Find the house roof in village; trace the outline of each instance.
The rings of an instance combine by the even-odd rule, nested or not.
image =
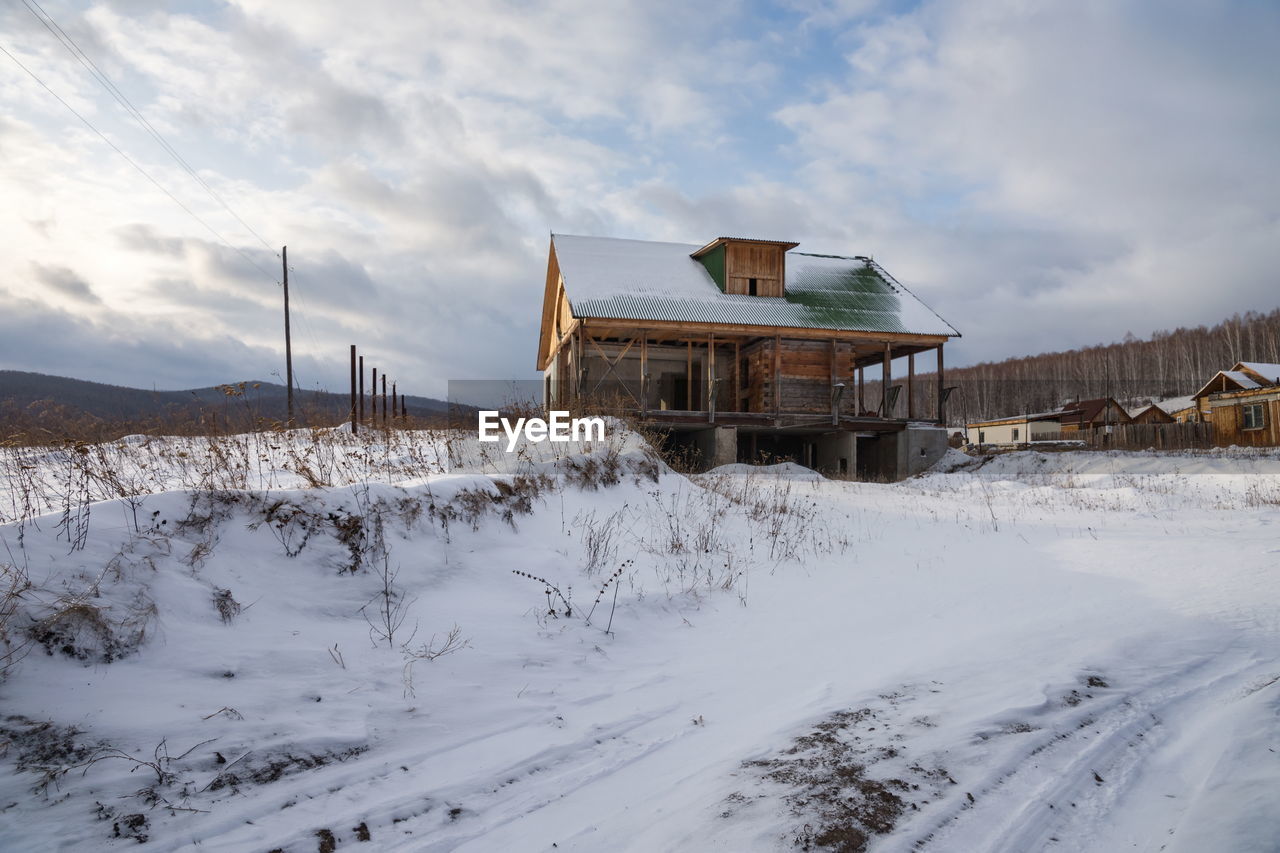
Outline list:
[[[664,321],[953,336],[960,333],[878,266],[864,258],[787,252],[783,298],[722,293],[703,264],[690,256],[703,247],[693,244],[642,241],[611,238],[553,235],[552,242],[573,315],[580,318]]]
[[[1235,365],[1236,370],[1242,370],[1250,372],[1266,380],[1264,384],[1280,384],[1280,364],[1253,362],[1240,362]]]
[[[1222,385],[1219,391],[1228,390],[1246,390],[1261,387],[1261,383],[1253,376],[1242,371],[1232,370],[1220,370],[1197,391],[1193,396],[1199,398],[1214,392],[1211,390],[1215,384]],[[1219,380],[1223,378],[1237,387],[1230,389],[1225,387],[1226,383]]]
[[[1011,416],[966,424],[967,428],[973,428],[1000,425],[1063,419],[1066,415],[1076,415],[1080,413],[1072,408],[1068,410],[1059,410]]]
[[[1116,420],[1128,420],[1129,416],[1123,407],[1110,398],[1097,398],[1089,400],[1078,401],[1064,406],[1062,412],[1062,419],[1064,423],[1075,423],[1080,424],[1093,422],[1110,402],[1120,417]]]
[[[1191,396],[1185,396],[1156,401],[1152,404],[1171,415],[1175,413],[1195,406],[1195,398]]]

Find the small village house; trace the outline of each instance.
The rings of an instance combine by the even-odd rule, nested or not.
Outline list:
[[[1248,391],[1280,384],[1280,365],[1267,363],[1238,361],[1230,370],[1220,370],[1193,395],[1196,418],[1204,422],[1210,422],[1210,399],[1211,395],[1240,391]]]
[[[1280,446],[1280,365],[1254,362],[1237,362],[1230,370],[1220,371],[1195,394],[1197,409],[1202,420],[1213,425],[1214,443],[1220,446]]]
[[[1132,419],[1124,408],[1111,397],[1073,402],[1062,408],[1061,426],[1064,436],[1069,438],[1071,433],[1101,429],[1117,425],[1131,423]]]
[[[1140,407],[1131,414],[1131,422],[1137,424],[1175,423],[1175,417],[1164,408],[1155,403]]]
[[[966,428],[968,444],[982,446],[1013,446],[1035,442],[1059,440],[1063,430],[1063,418],[1078,415],[1075,410],[1057,410],[1048,412],[1036,413],[971,423]]]
[[[707,467],[731,462],[788,459],[835,474],[901,478],[931,465],[946,450],[944,344],[960,334],[871,258],[797,252],[796,242],[722,237],[701,245],[552,234],[549,250],[537,364],[543,375],[545,404],[556,409],[606,398],[619,413],[631,416],[695,450]],[[917,376],[917,357],[925,354],[933,375],[926,395]]]

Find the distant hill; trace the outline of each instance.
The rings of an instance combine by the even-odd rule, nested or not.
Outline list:
[[[19,414],[33,406],[51,405],[73,414],[83,414],[107,421],[140,421],[158,418],[189,418],[212,412],[225,412],[236,416],[281,421],[286,417],[286,387],[276,383],[256,381],[177,391],[151,391],[29,372],[0,370],[0,411],[10,415]],[[295,391],[295,403],[299,413],[318,423],[345,419],[350,408],[349,395],[315,391]],[[437,415],[448,411],[448,403],[438,399],[408,395],[405,400],[409,415],[418,417]],[[226,387],[244,390],[241,394],[227,394]]]

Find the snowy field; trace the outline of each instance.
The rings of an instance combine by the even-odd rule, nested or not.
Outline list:
[[[952,454],[931,474],[893,485],[826,481],[792,465],[683,477],[654,462],[633,437],[605,447],[528,447],[514,457],[425,433],[376,438],[333,432],[218,439],[130,439],[102,448],[8,451],[0,460],[0,562],[22,587],[3,612],[13,663],[0,689],[0,850],[162,850],[645,851],[1278,851],[1280,828],[1280,456],[1270,452],[1009,454],[978,461]]]

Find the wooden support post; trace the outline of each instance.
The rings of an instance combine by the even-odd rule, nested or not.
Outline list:
[[[859,365],[857,369],[857,400],[858,416],[861,417],[866,410],[865,389],[865,366]]]
[[[891,356],[891,342],[885,342],[884,349],[882,367],[883,371],[882,380],[882,397],[880,411],[881,418],[888,418],[892,414],[888,411],[889,389],[892,379]]]
[[[907,418],[914,421],[916,413],[915,407],[914,386],[915,369],[914,360],[914,353],[908,355],[907,403]]]
[[[585,378],[585,367],[584,363],[585,353],[585,329],[580,326],[576,333],[576,352],[574,360],[575,380],[574,397],[575,401],[579,400],[583,393]]]
[[[356,434],[358,427],[357,371],[357,349],[355,344],[350,345],[350,420],[352,433]]]
[[[384,371],[382,375],[381,393],[382,399],[382,417],[383,427],[389,426],[387,406],[387,378]]]
[[[393,420],[399,416],[399,400],[395,382],[392,383],[391,406],[391,412]]]
[[[358,359],[359,363],[359,405],[357,417],[357,423],[363,422],[365,417],[365,381],[364,358],[361,354]]]
[[[370,393],[371,419],[372,426],[376,429],[378,422],[378,371],[376,367],[372,369],[372,384]]]
[[[773,355],[773,366],[774,382],[773,380],[775,418],[780,417],[782,405],[781,370],[781,350],[782,340],[780,335],[775,335]]]
[[[706,403],[709,422],[714,422],[715,416],[716,392],[715,369],[715,350],[714,333],[708,333],[708,353],[706,369],[707,374]]]
[[[937,416],[939,424],[946,427],[945,406],[945,378],[944,365],[943,344],[939,344],[937,348],[937,373],[938,379],[937,402]]]
[[[640,412],[642,420],[647,417],[648,386],[647,343],[647,330],[641,330],[640,375]]]
[[[829,385],[829,393],[832,398],[832,426],[839,426],[841,399],[836,396],[836,385],[838,381],[837,364],[837,341],[833,338],[830,342]]]
[[[401,400],[401,408],[400,406],[402,420],[404,420],[407,424],[407,415],[406,396],[401,392],[400,402]]]
[[[687,345],[686,394],[686,411],[692,411],[693,393],[692,378],[693,380],[692,365],[693,358],[692,351],[692,340],[688,340]]]
[[[741,377],[741,364],[740,341],[735,340],[734,349],[733,390],[734,411],[739,412],[743,411],[742,400]]]

